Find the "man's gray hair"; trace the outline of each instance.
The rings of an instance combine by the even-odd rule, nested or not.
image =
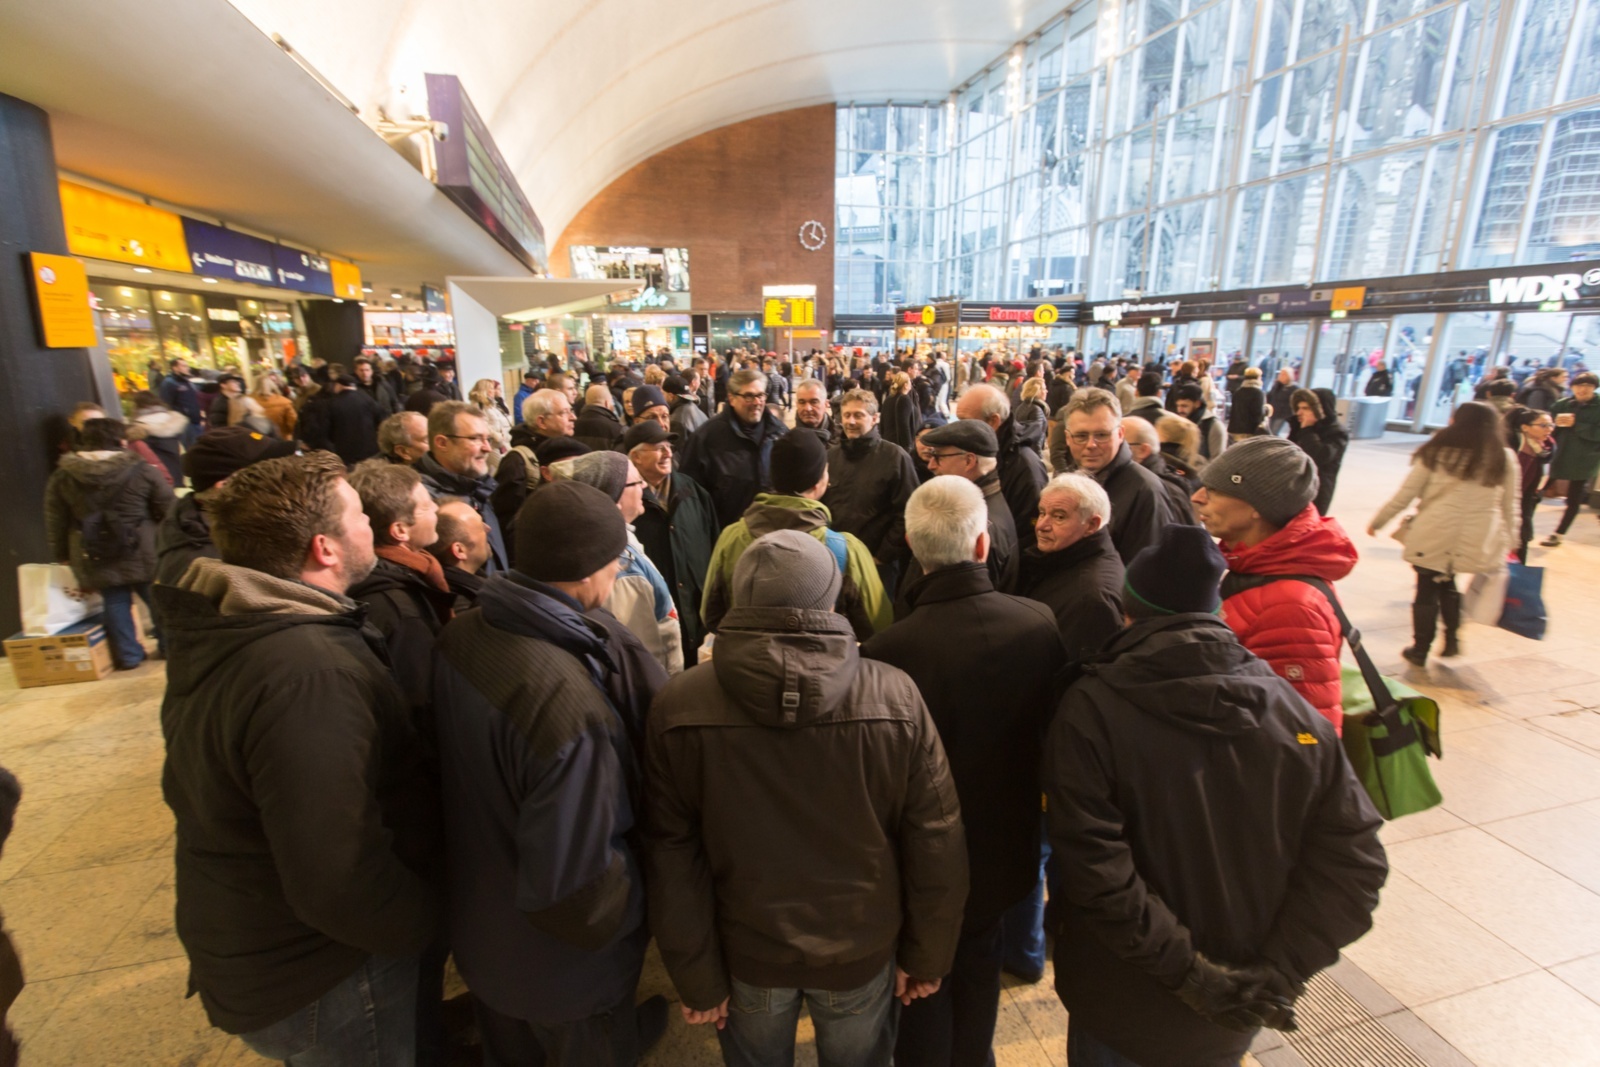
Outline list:
[[[845,392],[840,399],[840,406],[841,412],[845,405],[856,404],[863,405],[869,414],[876,416],[879,412],[879,406],[876,396],[869,390],[857,388]]]
[[[799,380],[794,386],[793,392],[797,395],[802,389],[816,389],[825,399],[827,390],[826,384],[817,379],[807,377]]]
[[[1064,407],[1062,415],[1063,421],[1076,413],[1092,414],[1098,408],[1109,408],[1115,417],[1120,420],[1123,414],[1119,401],[1113,393],[1099,388],[1085,388],[1076,391]]]
[[[423,434],[426,435],[427,420],[420,412],[404,411],[388,417],[380,424],[377,433],[377,444],[380,452],[384,454],[393,454],[396,447],[410,443],[411,434],[406,425],[412,418],[422,423]]]
[[[905,511],[906,538],[916,559],[926,571],[971,561],[978,537],[986,531],[988,514],[983,494],[973,482],[959,476],[941,475],[933,478],[916,489],[908,500]]]
[[[765,388],[768,383],[766,375],[759,370],[741,369],[730,375],[728,380],[727,389],[730,394],[743,390],[749,386],[759,383]]]
[[[1077,509],[1080,521],[1087,522],[1092,516],[1100,516],[1102,529],[1108,529],[1111,522],[1111,504],[1106,490],[1092,477],[1077,471],[1055,475],[1041,491],[1041,499],[1051,493],[1068,493],[1077,500]]]
[[[992,417],[997,417],[1002,421],[1010,415],[1009,399],[1004,391],[986,383],[974,383],[965,390],[963,395],[970,394],[982,398],[979,410],[979,418],[985,421]]]
[[[524,422],[531,424],[541,418],[554,413],[558,400],[567,401],[565,392],[557,389],[544,388],[536,391],[523,400],[522,415]]]

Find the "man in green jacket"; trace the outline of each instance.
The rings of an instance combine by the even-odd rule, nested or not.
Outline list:
[[[865,640],[893,623],[892,610],[869,550],[857,537],[829,529],[832,519],[830,509],[820,502],[829,485],[826,448],[817,434],[789,434],[774,443],[771,456],[771,480],[774,492],[758,494],[743,516],[723,530],[711,557],[701,611],[706,630],[716,632],[731,603],[730,584],[737,561],[755,539],[777,530],[794,529],[814,537],[828,548],[839,566],[843,579],[836,610],[849,620],[859,640]]]

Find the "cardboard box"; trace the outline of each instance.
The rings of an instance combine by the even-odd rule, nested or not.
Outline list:
[[[101,616],[96,615],[49,636],[31,638],[20,633],[4,642],[5,654],[12,664],[17,686],[24,688],[97,680],[112,674],[113,666],[109,646]]]

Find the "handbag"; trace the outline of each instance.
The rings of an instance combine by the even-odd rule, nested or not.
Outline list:
[[[1492,626],[1499,624],[1504,609],[1509,579],[1509,570],[1503,569],[1495,574],[1475,574],[1463,596],[1463,606],[1466,617],[1474,622]]]
[[[24,634],[28,636],[48,636],[102,611],[102,597],[98,592],[82,589],[70,566],[63,564],[23,564],[18,566],[18,586]]]
[[[1547,620],[1546,609],[1542,597],[1542,581],[1544,569],[1511,562],[1506,568],[1507,582],[1502,611],[1497,620],[1498,626],[1521,636],[1540,641],[1545,636]]]

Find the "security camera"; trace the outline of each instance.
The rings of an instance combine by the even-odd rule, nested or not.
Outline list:
[[[431,130],[434,137],[437,141],[442,142],[448,141],[450,134],[449,124],[441,121],[433,121],[431,124]]]

